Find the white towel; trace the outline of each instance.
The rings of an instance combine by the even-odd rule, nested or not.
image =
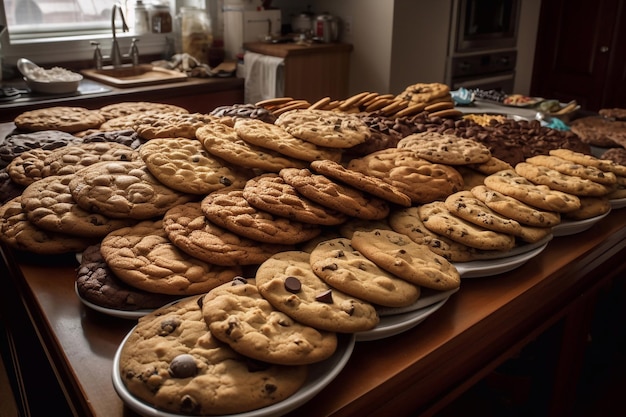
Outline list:
[[[259,54],[247,51],[244,54],[245,77],[244,94],[245,104],[252,104],[262,100],[284,96],[284,80],[283,69],[284,59],[282,58]]]

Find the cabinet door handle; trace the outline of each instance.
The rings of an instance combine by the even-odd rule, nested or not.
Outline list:
[[[600,48],[600,52],[603,53],[607,53],[609,51],[609,47],[607,46],[601,46]]]

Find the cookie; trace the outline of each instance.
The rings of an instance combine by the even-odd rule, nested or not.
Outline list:
[[[17,156],[24,152],[35,149],[51,150],[66,146],[70,144],[81,143],[81,139],[78,138],[69,133],[56,130],[45,130],[36,132],[22,133],[9,135],[0,142],[0,167],[5,167]]]
[[[366,232],[362,231],[355,232],[351,240],[352,246],[378,266],[403,279],[416,285],[437,290],[450,290],[460,287],[460,274],[452,264],[444,258],[430,251],[427,246],[418,244],[405,235],[391,230],[375,230]]]
[[[256,282],[260,293],[266,299],[278,310],[283,312],[295,320],[318,329],[335,332],[350,333],[371,330],[378,324],[379,318],[373,305],[364,301],[348,295],[331,287],[314,273],[310,264],[310,254],[302,251],[289,251],[276,254],[259,266],[256,275]]]
[[[289,157],[310,162],[318,160],[327,160],[338,161],[341,159],[342,153],[336,149],[324,148],[307,141],[297,138],[289,133],[281,127],[272,123],[267,123],[257,119],[244,118],[236,120],[234,127],[239,137],[245,141],[253,145],[272,150]]]
[[[236,276],[241,275],[241,269],[236,266],[220,266],[207,263],[191,256],[181,251],[174,245],[169,240],[160,220],[155,221],[147,220],[130,227],[119,229],[110,233],[101,240],[101,253],[104,259],[116,276],[127,284],[145,291],[179,296],[200,294],[231,280]]]
[[[189,202],[184,204],[177,205],[166,212],[163,218],[163,227],[170,241],[180,249],[194,257],[209,263],[225,266],[246,265],[258,265],[276,253],[288,250],[293,250],[293,246],[284,244],[261,244],[256,241],[231,232],[210,222],[202,211],[200,202]]]
[[[626,133],[623,132],[626,127],[626,122],[612,120],[604,117],[596,116],[586,116],[574,120],[569,124],[571,131],[575,133],[582,141],[592,146],[605,147],[609,148],[626,143]]]
[[[349,185],[344,185],[330,179],[326,176],[312,173],[309,169],[285,168],[280,171],[280,175],[286,183],[295,188],[297,192],[312,200],[317,203],[350,216],[362,219],[373,220],[381,219],[387,216],[389,212],[389,206],[386,201],[363,192]]]
[[[333,332],[321,331],[296,321],[284,313],[274,308],[259,292],[255,281],[234,280],[211,291],[204,296],[202,306],[203,316],[212,335],[228,345],[235,351],[252,359],[278,365],[307,365],[322,361],[330,357],[337,349],[337,335]]]
[[[419,206],[414,206],[393,211],[390,215],[388,220],[391,229],[397,232],[405,235],[418,244],[425,245],[433,252],[443,257],[450,262],[467,262],[479,259],[489,258],[493,256],[493,251],[486,251],[474,248],[455,241],[441,234],[430,231],[423,223],[419,215]]]
[[[557,190],[550,189],[547,185],[535,184],[519,174],[514,170],[504,170],[486,177],[484,181],[485,185],[491,189],[514,198],[539,209],[548,211],[552,211],[562,213],[575,210],[580,207],[580,202],[577,196]]]
[[[448,85],[443,83],[416,83],[406,87],[404,91],[399,94],[397,98],[402,100],[406,100],[412,103],[428,103],[438,98],[445,97],[451,93]]]
[[[398,205],[407,207],[411,205],[411,198],[396,187],[379,178],[346,168],[337,162],[326,160],[324,161],[315,161],[311,163],[310,167],[318,173],[339,181],[372,195]]]
[[[493,155],[486,162],[475,164],[468,164],[468,167],[481,173],[487,175],[493,174],[499,171],[509,169],[513,169],[511,164]]]
[[[73,178],[72,174],[63,176],[49,176],[34,182],[25,189],[22,194],[22,206],[28,220],[38,227],[48,231],[89,238],[100,238],[115,230],[132,225],[134,220],[126,218],[109,218],[101,214],[85,210],[75,202],[70,191],[69,183]]]
[[[513,235],[492,231],[476,225],[460,218],[452,214],[446,207],[444,202],[437,201],[420,206],[418,211],[420,218],[425,226],[433,232],[447,237],[452,240],[478,249],[504,251],[512,249],[515,245],[515,239]]]
[[[121,102],[103,106],[99,110],[100,114],[104,116],[106,120],[133,114],[139,114],[151,111],[163,113],[190,113],[187,109],[179,106],[163,103],[139,101],[134,102]]]
[[[591,197],[598,197],[607,195],[611,190],[610,186],[601,184],[594,181],[563,173],[545,166],[522,162],[515,166],[515,172],[534,183],[547,186],[552,190],[556,190],[576,196]]]
[[[479,164],[488,162],[491,158],[491,153],[487,147],[479,142],[469,139],[465,139],[454,135],[431,132],[423,132],[410,135],[400,140],[396,146],[400,149],[407,149],[415,152],[417,156],[432,162],[453,165]]]
[[[125,162],[139,159],[139,155],[136,151],[125,145],[112,142],[94,142],[71,145],[54,150],[44,158],[44,163],[43,176],[57,175],[57,176],[73,174],[80,169],[102,161],[118,161]]]
[[[13,182],[23,186],[27,186],[38,180],[43,178],[46,174],[46,169],[45,160],[53,150],[34,149],[26,151],[17,156],[7,165],[6,170]]]
[[[135,130],[135,127],[140,120],[145,119],[148,115],[152,115],[153,118],[157,118],[160,113],[151,111],[146,111],[148,112],[133,113],[109,119],[100,125],[97,131],[104,132],[131,130],[144,142],[150,139],[141,137]],[[95,131],[85,132],[84,136],[88,136],[97,132]]]
[[[599,115],[600,115],[606,118],[618,120],[626,120],[626,108],[619,108],[615,107],[617,108],[603,108],[598,111]]]
[[[338,225],[346,221],[348,216],[311,200],[298,193],[294,187],[286,183],[277,173],[267,173],[248,180],[243,190],[243,196],[250,205],[274,215],[291,219],[296,221],[313,224],[329,226]]]
[[[199,129],[197,133],[198,138],[208,152],[234,165],[253,169],[257,169],[269,172],[277,172],[281,169],[287,167],[303,167],[308,164],[304,161],[287,157],[280,153],[267,148],[262,148],[258,146],[250,144],[241,139],[234,128],[218,122],[214,122],[206,125]]]
[[[580,164],[552,155],[537,155],[526,159],[525,163],[536,165],[543,166],[559,172],[566,175],[577,177],[587,180],[606,185],[612,185],[616,183],[616,176],[613,172],[605,171],[593,166],[588,166]]]
[[[500,214],[494,211],[469,191],[460,191],[447,197],[444,202],[447,209],[454,215],[467,221],[492,231],[511,234],[518,236],[522,230],[521,226],[518,222]]]
[[[202,144],[197,139],[177,138],[157,138],[149,141],[139,149],[139,153],[151,174],[168,187],[181,192],[198,195],[206,195],[213,191],[231,187],[236,188],[243,188],[250,174],[245,171],[237,169],[208,153]]]
[[[595,167],[607,172],[612,172],[616,175],[621,176],[626,176],[626,166],[618,164],[612,161],[599,158],[592,155],[586,154],[565,149],[556,149],[550,151],[550,155],[556,156],[582,165]]]
[[[542,210],[524,203],[516,198],[511,197],[482,185],[474,187],[471,191],[473,195],[493,210],[516,221],[522,225],[547,228],[555,226],[559,224],[561,220],[561,216],[558,212]]]
[[[137,220],[145,220],[163,215],[169,208],[192,200],[192,195],[176,191],[164,185],[153,176],[141,160],[129,162],[106,161],[97,163],[76,172],[69,185],[73,197],[78,204],[86,210],[96,212],[112,218],[129,218]]]
[[[581,207],[574,211],[563,214],[564,219],[574,220],[576,221],[583,220],[603,215],[607,213],[611,210],[611,204],[608,196],[603,197],[580,197]]]
[[[355,218],[351,218],[343,224],[339,226],[339,237],[343,237],[351,239],[355,231],[359,230],[363,230],[368,231],[378,229],[392,229],[388,221],[388,217],[385,218],[378,220],[367,220]]]
[[[425,203],[442,199],[463,188],[463,179],[460,173],[452,167],[442,164],[435,164],[419,157],[412,151],[395,148],[384,149],[363,157],[350,160],[346,168],[382,179],[386,182],[397,188],[411,198],[412,204]]]
[[[11,248],[43,255],[54,255],[68,253],[80,252],[94,243],[95,240],[61,233],[51,232],[38,227],[28,220],[21,204],[21,195],[12,199],[0,206],[0,239]]]
[[[280,366],[261,363],[238,354],[211,334],[202,314],[202,308],[199,304],[200,297],[191,297],[174,304],[160,308],[141,318],[120,347],[119,360],[119,372],[121,381],[132,396],[158,410],[178,415],[224,415],[245,413],[275,404],[291,396],[306,382],[307,366]]]
[[[283,128],[292,135],[303,140],[310,142],[316,145],[331,148],[345,149],[352,147],[364,142],[371,135],[368,126],[359,118],[350,114],[330,111],[326,110],[306,109],[301,109],[282,113],[277,119],[275,124]]]
[[[201,209],[209,221],[234,233],[259,242],[290,245],[304,242],[318,235],[321,231],[320,226],[291,220],[287,218],[274,215],[268,212],[257,209],[248,203],[244,197],[242,190],[224,190],[211,193],[204,198],[201,203]]]
[[[626,148],[620,147],[613,147],[615,148],[610,148],[606,150],[600,155],[599,159],[611,161],[619,165],[626,165]]]
[[[173,138],[180,137],[194,139],[196,138],[196,130],[201,127],[216,120],[216,118],[207,114],[197,113],[181,113],[171,112],[167,113],[155,112],[148,112],[136,120],[133,128],[138,134],[141,137],[148,140],[158,138]]]
[[[401,307],[409,305],[416,301],[420,295],[420,288],[404,280],[381,268],[358,251],[352,247],[350,238],[337,238],[319,243],[310,253],[310,263],[313,271],[330,286],[350,295],[379,306],[394,307]]]
[[[140,290],[126,284],[115,276],[101,256],[99,242],[86,248],[81,255],[80,265],[77,270],[76,283],[76,290],[81,298],[97,306],[109,309],[124,311],[153,310],[176,300],[176,296],[160,294]]]
[[[132,149],[136,149],[147,141],[139,137],[139,135],[132,129],[120,129],[122,130],[102,131],[96,131],[82,136],[82,143],[107,142],[119,143],[129,147]]]
[[[234,118],[235,120],[242,119],[257,119],[267,123],[274,123],[277,117],[268,109],[261,105],[246,103],[248,104],[237,103],[232,105],[219,106],[210,112],[210,114],[219,118],[228,117]]]
[[[14,122],[18,129],[30,132],[50,130],[56,130],[69,133],[98,128],[106,119],[96,110],[90,110],[82,107],[62,106],[53,106],[44,108],[27,111],[20,114],[14,118]]]

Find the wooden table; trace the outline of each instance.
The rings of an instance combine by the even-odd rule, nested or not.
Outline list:
[[[563,322],[559,361],[554,368],[555,378],[551,415],[569,415],[567,408],[578,370],[576,364],[581,357],[596,293],[626,269],[626,220],[623,209],[614,211],[591,229],[573,236],[554,238],[542,253],[514,271],[496,276],[463,280],[461,288],[444,306],[416,327],[399,335],[378,341],[358,342],[347,365],[337,378],[314,399],[289,415],[298,417],[385,416],[432,415],[482,378],[526,344],[557,322]],[[3,279],[15,286],[10,293],[3,289],[2,304],[11,309],[7,317],[9,324],[20,322],[9,314],[16,311],[11,304],[23,306],[46,353],[59,382],[77,416],[117,417],[134,415],[117,396],[111,382],[112,359],[121,340],[133,326],[134,322],[102,315],[83,306],[73,291],[77,263],[71,256],[39,259],[32,256],[18,256],[2,247],[6,268]],[[19,358],[22,367],[28,368],[28,357]],[[36,397],[46,398],[40,393],[30,393]]]

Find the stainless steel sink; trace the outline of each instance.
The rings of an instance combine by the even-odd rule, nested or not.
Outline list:
[[[80,71],[84,76],[109,85],[122,88],[169,83],[187,80],[187,75],[178,71],[153,66],[149,64],[144,64],[133,66],[131,65],[119,67],[105,67],[101,69],[90,69]]]

